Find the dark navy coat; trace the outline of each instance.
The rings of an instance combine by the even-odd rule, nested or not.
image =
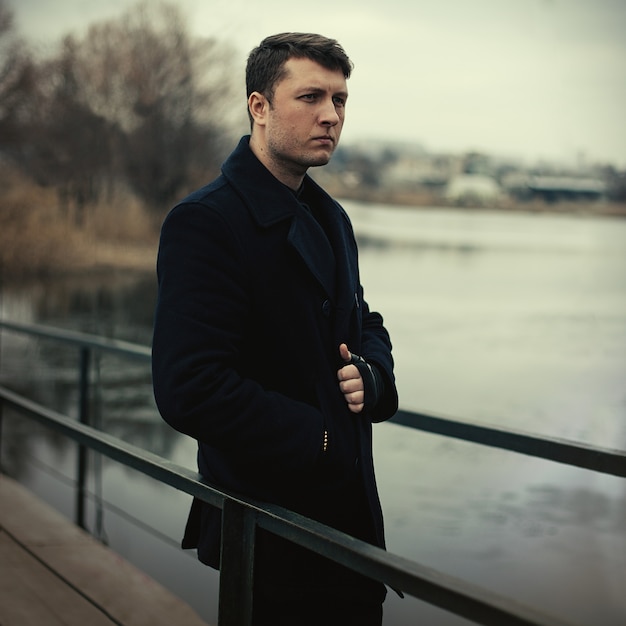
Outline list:
[[[384,546],[382,517],[375,481],[372,454],[372,422],[388,419],[398,410],[390,340],[380,315],[368,309],[360,282],[356,241],[345,211],[307,175],[300,198],[280,182],[255,158],[245,136],[222,167],[222,176],[188,197],[172,210],[163,224],[158,259],[159,292],[153,339],[153,381],[157,405],[164,419],[173,427],[199,441],[198,470],[211,484],[300,512],[377,545]],[[385,383],[385,393],[373,411],[351,414],[338,385],[337,371],[343,364],[338,352],[341,343],[379,368]],[[195,500],[182,546],[197,547],[200,560],[218,567],[220,512],[212,507]],[[323,433],[328,430],[328,449],[323,454]]]

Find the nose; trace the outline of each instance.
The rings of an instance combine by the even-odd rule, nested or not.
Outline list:
[[[331,127],[336,125],[340,122],[340,117],[338,113],[334,102],[332,98],[329,98],[324,100],[324,101],[319,114],[319,121],[321,125]]]

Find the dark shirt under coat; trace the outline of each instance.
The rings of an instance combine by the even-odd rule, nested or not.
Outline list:
[[[210,484],[294,510],[384,548],[383,523],[372,461],[372,423],[390,418],[398,408],[390,340],[380,315],[369,310],[360,283],[356,240],[348,217],[342,208],[307,175],[298,196],[280,182],[256,159],[245,136],[223,165],[222,174],[215,181],[187,197],[170,212],[163,225],[157,265],[159,285],[153,340],[153,383],[160,415],[173,427],[199,441],[198,470]],[[378,368],[384,382],[384,393],[375,408],[356,415],[350,412],[338,385],[337,370],[344,365],[338,352],[341,342]],[[200,560],[216,568],[219,564],[220,511],[194,500],[182,547],[197,547]],[[299,567],[300,558],[289,558],[293,548],[283,543],[274,551],[276,576],[288,580],[299,574],[283,570]],[[328,430],[328,452],[322,451],[323,433]]]

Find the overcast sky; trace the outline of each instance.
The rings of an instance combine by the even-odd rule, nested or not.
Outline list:
[[[184,12],[194,33],[226,39],[235,47],[242,67],[249,51],[266,35],[288,30],[317,32],[340,40],[356,67],[349,84],[350,97],[343,140],[349,142],[388,138],[418,142],[432,152],[479,150],[494,154],[517,157],[531,163],[541,158],[574,164],[581,156],[588,162],[607,162],[626,168],[626,0],[313,0],[305,3],[292,0],[174,0]],[[52,42],[70,32],[80,35],[88,24],[122,14],[135,0],[11,0],[19,31],[31,39]]]

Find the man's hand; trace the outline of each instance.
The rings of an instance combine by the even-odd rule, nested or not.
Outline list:
[[[346,344],[342,343],[339,348],[341,359],[347,364],[338,370],[337,374],[340,388],[348,405],[349,410],[354,413],[360,413],[364,407],[364,384],[363,379],[359,371],[355,365],[350,363],[352,356]]]

